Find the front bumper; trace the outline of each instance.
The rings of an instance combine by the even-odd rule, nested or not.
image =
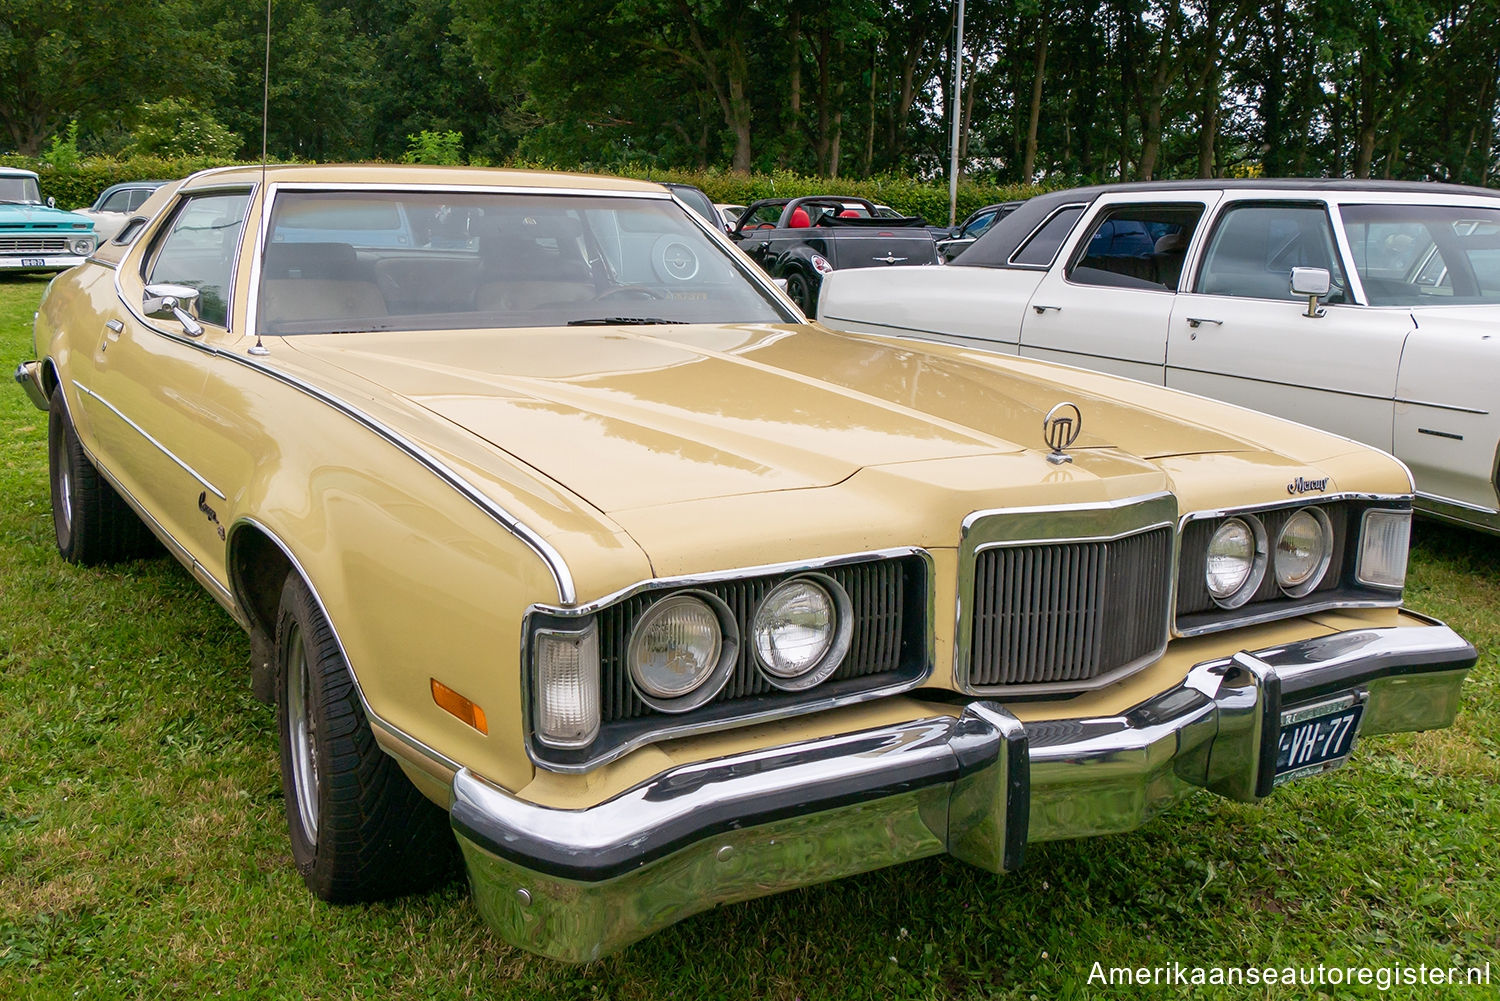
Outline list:
[[[35,407],[46,412],[50,405],[43,381],[41,363],[36,361],[20,362],[12,378],[21,386]]]
[[[47,271],[64,270],[84,263],[87,259],[87,255],[62,254],[37,254],[20,256],[0,256],[0,271]]]
[[[946,852],[996,873],[1017,868],[1027,843],[1132,830],[1196,787],[1251,801],[1272,792],[1282,713],[1347,693],[1364,703],[1360,735],[1438,728],[1450,725],[1458,707],[1460,682],[1475,661],[1475,649],[1445,625],[1352,630],[1197,664],[1181,684],[1115,717],[1022,723],[995,702],[975,701],[961,712],[677,767],[589,810],[559,810],[524,802],[461,769],[453,783],[452,819],[480,910],[504,939],[523,948],[572,962],[594,959],[703,909]]]

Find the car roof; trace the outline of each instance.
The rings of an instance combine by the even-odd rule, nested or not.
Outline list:
[[[259,182],[263,178],[272,183],[302,183],[336,185],[420,184],[441,187],[508,187],[619,192],[666,195],[665,189],[658,183],[600,175],[471,167],[447,167],[380,164],[322,165],[239,165],[206,170],[193,175],[184,182],[183,192],[231,184]]]
[[[35,179],[39,176],[36,172],[27,169],[0,166],[0,176],[23,177],[29,177]]]
[[[1460,196],[1500,199],[1500,191],[1472,186],[1436,182],[1367,180],[1344,178],[1233,178],[1229,179],[1194,179],[1104,184],[1056,190],[1037,195],[1021,203],[1018,208],[997,223],[953,262],[953,266],[1006,266],[1019,247],[1061,206],[1078,204],[1087,205],[1105,194],[1143,194],[1189,191],[1224,191],[1247,190],[1309,194],[1349,192]]]

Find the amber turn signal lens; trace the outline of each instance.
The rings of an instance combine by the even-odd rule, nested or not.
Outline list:
[[[430,683],[435,704],[483,734],[488,734],[487,720],[483,709],[465,697],[433,678]]]

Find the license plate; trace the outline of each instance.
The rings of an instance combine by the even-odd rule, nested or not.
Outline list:
[[[1278,754],[1273,781],[1276,786],[1293,779],[1328,771],[1343,763],[1352,750],[1362,716],[1363,702],[1352,694],[1316,704],[1287,710],[1281,714]]]
[[[46,267],[45,259],[41,258],[21,258],[21,267]]]

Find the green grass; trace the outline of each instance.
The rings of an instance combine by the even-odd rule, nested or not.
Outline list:
[[[1446,619],[1482,650],[1453,730],[1364,740],[1354,762],[1330,778],[1294,785],[1260,807],[1198,795],[1132,835],[1034,847],[1023,872],[1000,878],[939,858],[702,914],[589,967],[569,968],[510,949],[489,934],[460,883],[432,895],[373,906],[332,907],[313,900],[293,870],[285,833],[271,712],[249,697],[246,638],[174,562],[165,558],[94,570],[65,565],[54,552],[45,469],[45,420],[8,381],[0,399],[0,998],[684,998],[1006,998],[1155,997],[1181,990],[1089,988],[1092,965],[1444,965],[1500,963],[1500,542],[1475,534],[1419,523],[1408,594],[1411,606]],[[0,277],[0,364],[7,375],[30,351],[29,323],[44,281]],[[1494,988],[1412,988],[1392,996],[1478,998]],[[1302,998],[1317,992],[1281,987],[1194,995]],[[1326,997],[1376,996],[1375,989],[1326,988]]]

